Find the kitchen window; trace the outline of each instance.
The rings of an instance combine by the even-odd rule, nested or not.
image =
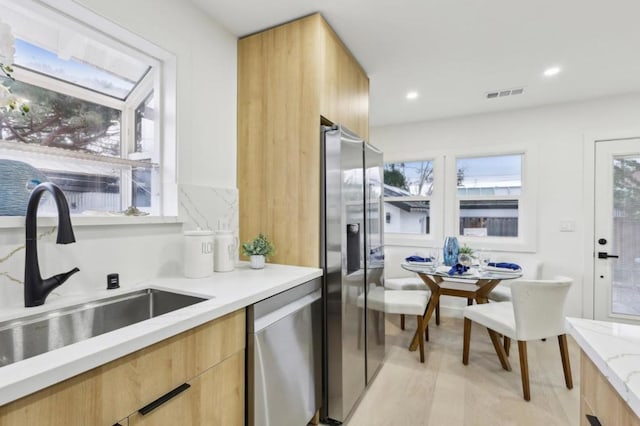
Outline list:
[[[385,233],[391,233],[428,235],[431,231],[431,205],[434,183],[434,163],[430,160],[405,162],[389,163],[384,164],[384,206],[386,214]]]
[[[475,237],[518,237],[520,196],[522,192],[522,155],[518,154],[508,155],[456,158],[457,213],[459,221],[458,234],[462,236]]]
[[[41,181],[50,181],[57,184],[65,192],[72,215],[97,216],[147,215],[158,216],[175,215],[177,200],[167,199],[166,194],[175,194],[175,177],[175,166],[165,167],[175,156],[175,133],[160,100],[175,99],[175,58],[154,46],[150,50],[144,41],[109,22],[100,22],[100,26],[84,24],[64,13],[58,13],[37,3],[28,1],[29,5],[0,0],[3,11],[2,22],[10,26],[15,48],[11,77],[0,77],[0,81],[20,103],[26,103],[31,111],[25,114],[7,109],[0,109],[0,176],[3,180],[0,189],[0,216],[23,216],[30,190]],[[54,213],[55,208],[50,200],[41,207]],[[115,40],[118,34],[125,34],[126,41]],[[110,36],[101,31],[109,30]]]
[[[387,219],[385,225],[385,240],[387,244],[416,247],[441,246],[445,236],[457,236],[461,242],[474,247],[494,250],[531,251],[535,249],[536,219],[535,197],[537,190],[535,179],[528,175],[532,169],[529,165],[538,160],[535,147],[520,146],[501,150],[494,148],[490,151],[474,150],[444,152],[428,160],[408,159],[385,163],[384,205]]]

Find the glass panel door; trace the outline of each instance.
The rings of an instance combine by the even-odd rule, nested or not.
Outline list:
[[[640,321],[640,139],[601,141],[596,144],[596,165],[594,266],[595,277],[594,310],[596,319],[636,322]]]

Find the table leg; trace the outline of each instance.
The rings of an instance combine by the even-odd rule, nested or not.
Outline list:
[[[432,291],[431,298],[427,306],[426,311],[423,316],[423,326],[427,327],[435,309],[438,304],[439,300],[439,295],[440,297],[439,291]],[[418,333],[421,332],[417,330],[413,337],[412,341],[409,347],[409,351],[414,351],[417,349],[419,341]]]
[[[488,303],[488,296],[491,291],[500,283],[501,279],[480,279],[476,284],[478,287],[475,298],[477,303]]]

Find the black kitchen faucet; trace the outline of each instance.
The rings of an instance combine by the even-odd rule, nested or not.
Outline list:
[[[58,212],[58,223],[57,244],[65,244],[74,243],[75,239],[71,223],[68,205],[65,197],[61,189],[53,183],[48,182],[40,184],[34,188],[30,196],[26,216],[26,244],[24,289],[25,307],[41,306],[51,291],[65,282],[70,276],[79,271],[76,267],[68,272],[56,275],[46,279],[41,278],[37,252],[37,213],[39,202],[45,191],[52,193]]]

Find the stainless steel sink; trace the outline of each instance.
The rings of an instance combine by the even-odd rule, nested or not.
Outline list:
[[[111,297],[4,322],[0,322],[0,367],[102,334],[200,302],[207,300],[202,298],[153,289],[146,289],[137,292]]]

